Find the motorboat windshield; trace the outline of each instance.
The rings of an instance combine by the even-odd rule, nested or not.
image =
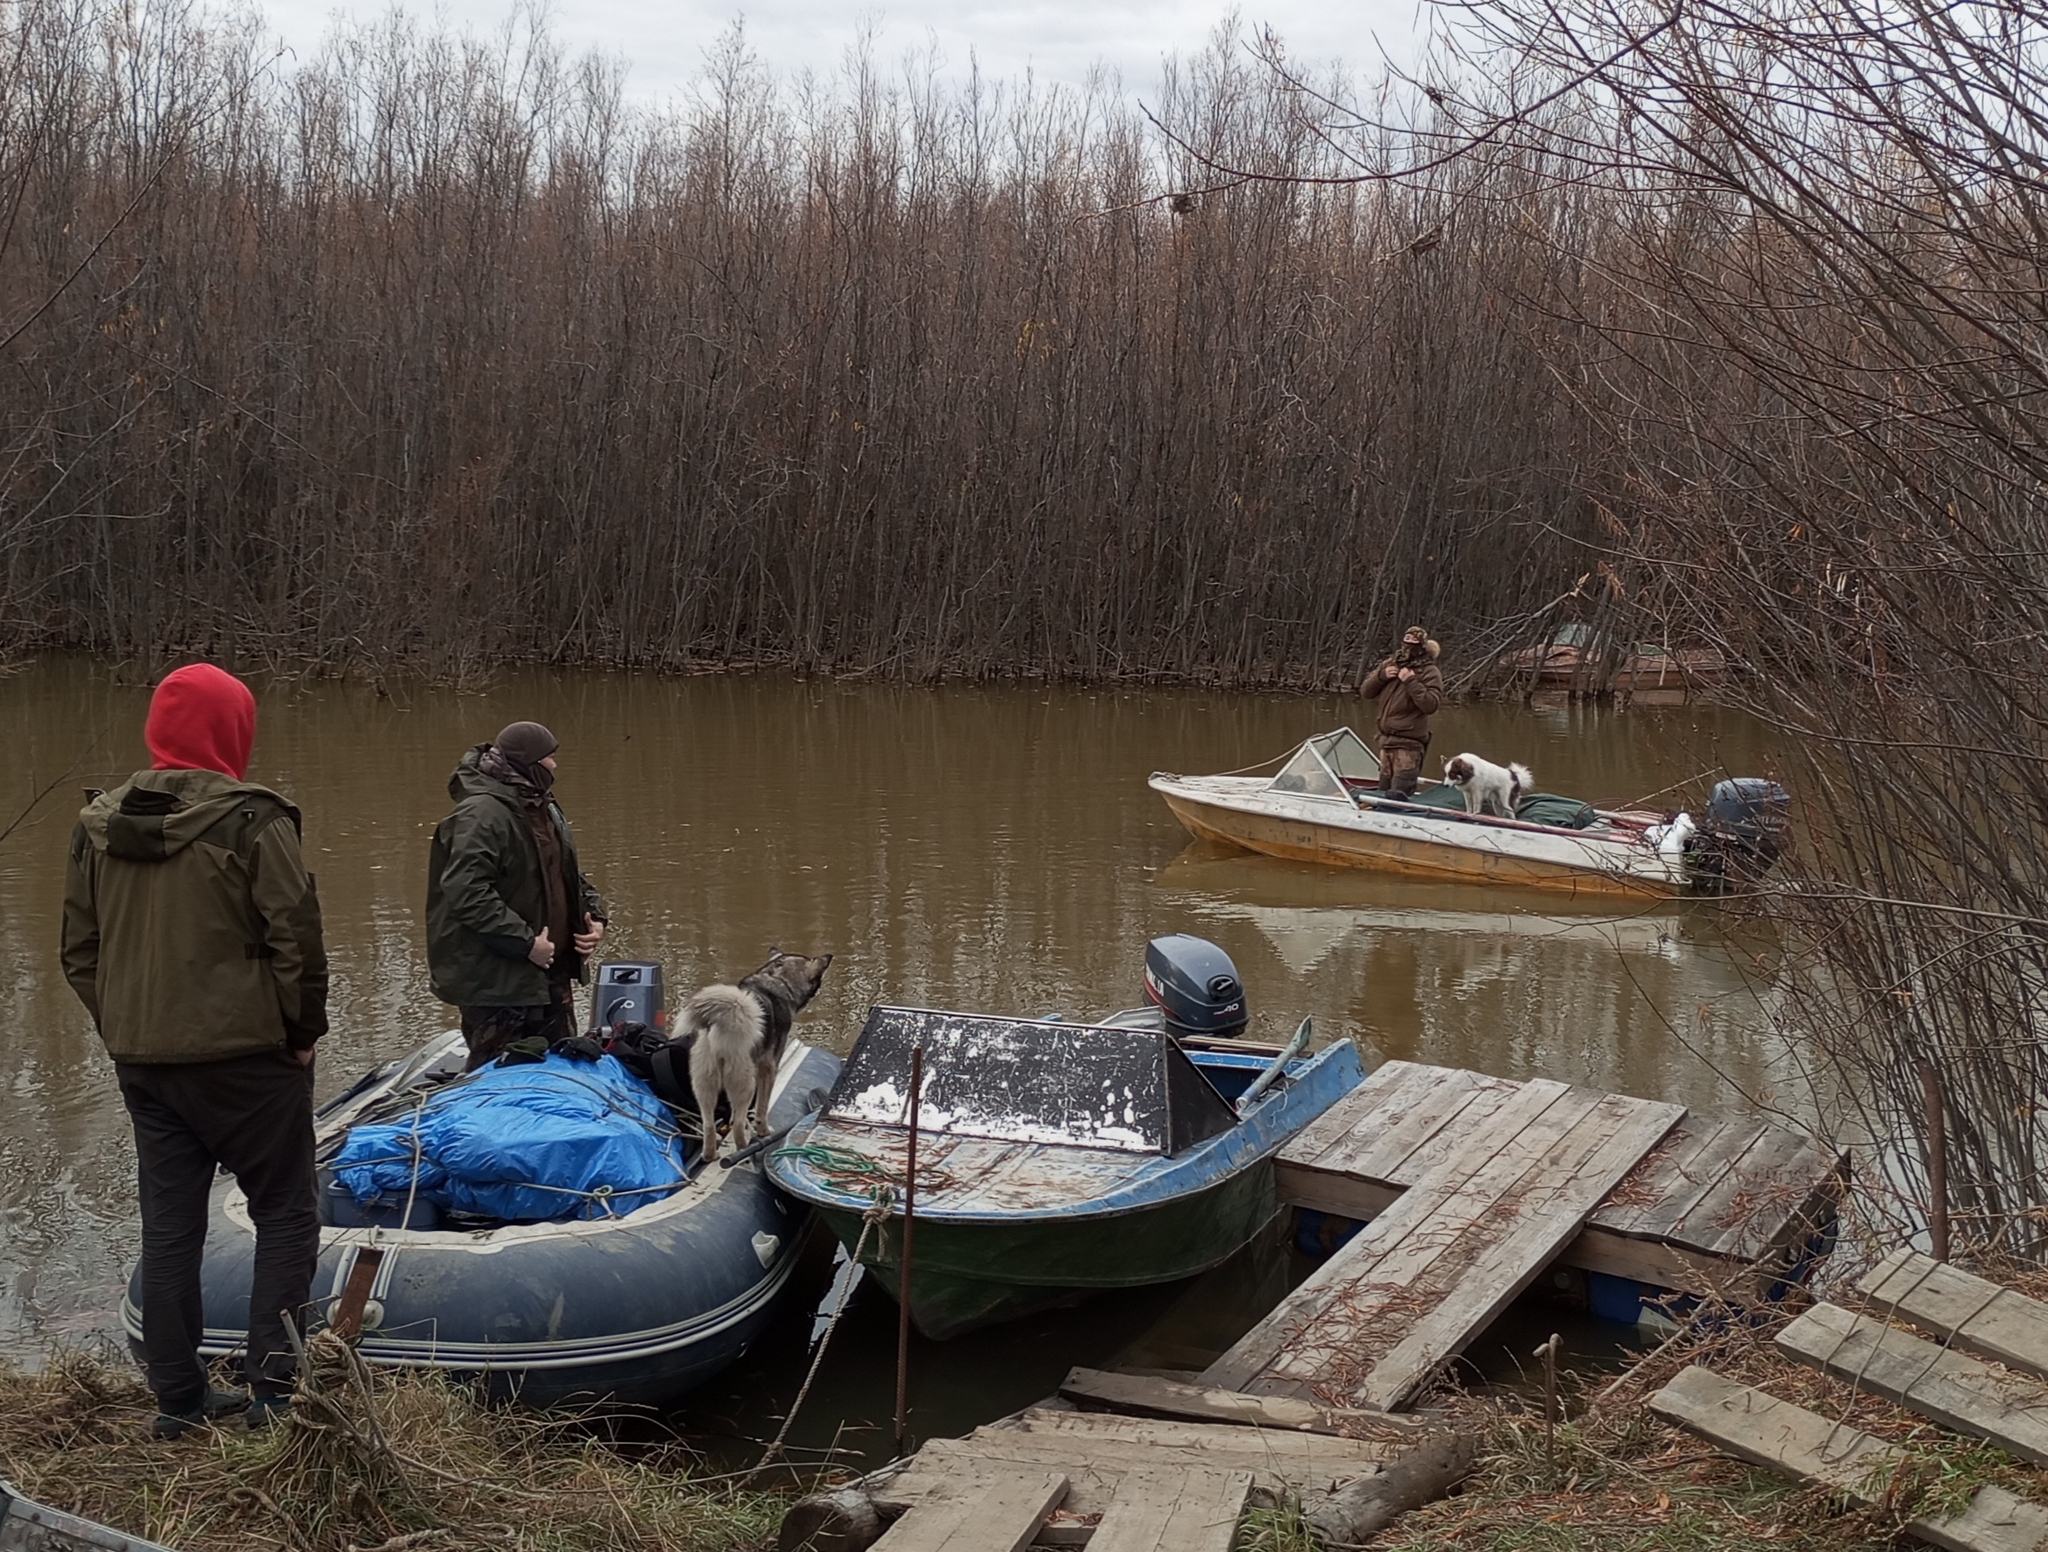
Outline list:
[[[1359,736],[1347,727],[1306,739],[1270,783],[1268,790],[1350,802],[1352,784],[1375,784],[1379,778],[1379,761]]]

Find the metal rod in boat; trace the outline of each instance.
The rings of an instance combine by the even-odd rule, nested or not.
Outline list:
[[[1237,1100],[1235,1108],[1240,1115],[1280,1076],[1286,1063],[1296,1058],[1308,1047],[1312,1032],[1312,1018],[1304,1017],[1294,1034],[1287,1043]]]
[[[798,1126],[818,1115],[827,1100],[826,1092],[817,1088],[808,1097],[806,1111],[799,1118],[770,1135],[755,1140],[739,1151],[722,1157],[719,1162],[722,1169],[729,1169],[760,1154],[784,1140]]]
[[[898,1459],[905,1454],[907,1439],[907,1384],[911,1315],[912,1249],[915,1203],[915,1178],[919,1130],[922,1077],[922,1044],[914,1047],[911,1056],[911,1087],[902,1238],[900,1251],[899,1326],[893,1448]]]

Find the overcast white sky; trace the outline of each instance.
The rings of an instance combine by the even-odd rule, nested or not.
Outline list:
[[[896,0],[882,7],[804,0],[551,0],[546,9],[554,35],[576,53],[592,50],[627,61],[629,94],[643,100],[668,98],[696,77],[708,47],[737,18],[743,18],[752,49],[777,72],[836,71],[866,20],[876,30],[878,59],[891,64],[935,41],[949,69],[963,72],[972,58],[987,76],[1011,78],[1032,70],[1041,81],[1079,82],[1097,62],[1119,73],[1126,91],[1150,97],[1164,56],[1199,51],[1230,12],[1217,0]],[[1237,17],[1240,34],[1269,24],[1285,39],[1290,57],[1303,65],[1340,60],[1364,76],[1378,75],[1383,49],[1405,64],[1413,59],[1424,18],[1419,0],[1253,0]],[[391,10],[387,0],[257,0],[265,20],[302,57],[310,55],[338,18],[371,19]],[[454,29],[495,34],[513,9],[509,0],[430,0],[403,5],[428,26],[438,17]]]

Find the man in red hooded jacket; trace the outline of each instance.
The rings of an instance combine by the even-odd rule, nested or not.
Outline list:
[[[88,803],[71,840],[64,909],[63,965],[111,1056],[136,1137],[143,1241],[141,1326],[148,1382],[159,1403],[155,1435],[171,1439],[244,1407],[256,1427],[288,1409],[294,1359],[283,1324],[306,1306],[319,1251],[311,1107],[313,1046],[326,1030],[327,968],[315,885],[301,858],[298,810],[279,795],[244,779],[255,730],[255,698],[235,677],[203,663],[175,670],[154,691],[144,733],[154,766]],[[257,1232],[245,1366],[252,1392],[212,1388],[198,1351],[204,1332],[201,1267],[215,1167],[235,1175]]]

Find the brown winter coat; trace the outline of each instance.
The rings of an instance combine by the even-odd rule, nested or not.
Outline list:
[[[1403,682],[1396,677],[1399,666],[1392,656],[1367,675],[1360,693],[1380,702],[1377,726],[1381,743],[1407,743],[1425,747],[1430,739],[1429,719],[1441,706],[1445,692],[1445,679],[1437,662],[1441,649],[1437,640],[1425,641],[1426,660],[1414,666],[1414,678]]]

